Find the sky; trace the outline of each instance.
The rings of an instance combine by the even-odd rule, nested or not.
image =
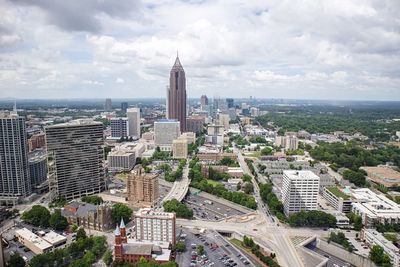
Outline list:
[[[203,94],[213,97],[243,97],[301,99],[370,100],[400,100],[400,0],[317,0],[189,0],[183,1],[159,0],[0,0],[0,98],[48,99],[53,98],[128,98],[165,97],[171,69],[178,50],[180,60],[185,70],[188,97],[198,97]]]

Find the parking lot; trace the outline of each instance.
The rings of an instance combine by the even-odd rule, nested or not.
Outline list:
[[[201,233],[194,230],[183,229],[181,233],[180,242],[184,242],[186,245],[186,252],[177,254],[176,261],[180,266],[213,266],[217,267],[232,266],[256,266],[246,256],[237,249],[231,245],[215,231],[209,231]],[[199,246],[204,246],[204,255],[198,255],[197,250]]]
[[[203,197],[196,195],[191,194],[186,197],[184,201],[189,207],[193,209],[194,215],[195,218],[205,220],[214,221],[218,221],[230,216],[239,215],[244,215],[245,213],[223,204],[215,201],[211,201]]]

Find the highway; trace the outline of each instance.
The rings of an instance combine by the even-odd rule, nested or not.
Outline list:
[[[189,178],[188,177],[189,170],[188,163],[184,166],[182,178],[178,181],[175,181],[172,187],[172,188],[162,201],[162,203],[163,203],[174,198],[178,200],[178,201],[182,201],[186,194],[187,194],[190,182]]]

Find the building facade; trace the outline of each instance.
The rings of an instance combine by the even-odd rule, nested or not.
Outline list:
[[[129,123],[127,118],[111,118],[110,121],[111,133],[111,137],[114,138],[119,138],[124,137],[124,138],[128,136]]]
[[[112,111],[112,102],[111,98],[107,98],[105,101],[105,103],[104,107],[105,111]]]
[[[282,200],[284,207],[284,211],[287,216],[297,212],[303,211],[317,210],[318,206],[317,202],[319,189],[319,177],[311,171],[304,171],[286,170],[283,171],[282,190]]]
[[[121,112],[123,113],[127,113],[128,106],[128,102],[121,102]]]
[[[192,132],[198,133],[202,132],[204,128],[205,118],[202,116],[191,116],[187,118],[187,131]]]
[[[135,168],[128,177],[127,182],[127,196],[128,202],[134,205],[138,205],[144,207],[152,207],[159,197],[159,190],[158,175],[150,173],[145,173],[143,168],[140,166],[139,168]]]
[[[200,102],[201,106],[208,106],[209,104],[208,97],[206,95],[202,95],[200,98]]]
[[[131,152],[119,150],[116,150],[109,152],[107,156],[108,166],[108,170],[112,172],[127,172],[131,170],[134,166],[136,162],[136,157],[134,152]]]
[[[25,198],[31,194],[31,185],[28,162],[28,151],[25,122],[24,118],[19,116],[15,113],[0,113],[0,202],[7,205],[15,205],[21,198]]]
[[[83,227],[89,229],[101,231],[106,231],[114,227],[112,220],[111,214],[112,206],[108,203],[103,203],[99,205],[95,205],[87,203],[72,202],[65,205],[63,210],[61,211],[63,216],[66,217],[69,224],[75,224],[79,227]]]
[[[282,147],[286,150],[294,150],[298,149],[298,138],[295,136],[277,136],[275,139],[275,146]]]
[[[187,99],[186,90],[186,83],[185,72],[182,66],[178,56],[177,57],[174,64],[170,72],[170,80],[169,87],[167,93],[167,119],[174,119],[180,122],[180,131],[185,133],[186,129],[186,107],[187,109],[186,103]]]
[[[182,138],[178,138],[178,139],[173,140],[172,147],[172,152],[173,158],[178,159],[186,159],[188,155],[188,143],[186,139]]]
[[[47,156],[44,150],[35,150],[37,151],[29,153],[28,161],[30,173],[32,188],[37,186],[41,184],[47,180]]]
[[[129,108],[127,111],[127,117],[129,122],[129,126],[128,135],[135,138],[140,138],[141,132],[140,125],[141,119],[140,112],[140,108]]]
[[[335,186],[328,186],[330,187],[325,187],[323,190],[323,194],[324,198],[328,201],[330,205],[338,211],[342,212],[343,213],[351,213],[352,203],[350,196],[348,196],[344,193],[340,191],[340,189]]]
[[[59,197],[63,197],[67,199],[71,199],[88,195],[99,193],[105,189],[105,183],[103,163],[103,147],[104,142],[103,133],[103,127],[102,123],[89,120],[76,120],[68,123],[55,125],[46,127],[46,137],[49,168],[49,181],[50,197],[52,200]]]
[[[39,148],[43,148],[45,145],[45,134],[43,133],[38,133],[40,134],[35,134],[31,136],[28,141],[29,151],[30,152],[34,150]]]
[[[170,151],[172,147],[172,143],[174,139],[177,139],[180,135],[180,124],[178,121],[174,120],[161,120],[154,122],[154,137],[155,145],[160,147],[161,151],[162,150]]]
[[[174,246],[176,242],[176,218],[175,213],[156,211],[151,209],[145,208],[147,209],[141,209],[134,214],[134,230],[136,235],[136,239],[140,241],[155,241],[168,242]]]

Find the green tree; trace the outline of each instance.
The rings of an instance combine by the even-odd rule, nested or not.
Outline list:
[[[244,193],[249,194],[253,193],[254,189],[253,184],[248,182],[246,182],[243,188]]]
[[[204,246],[203,245],[199,245],[197,248],[197,254],[199,255],[203,255],[204,253]]]
[[[181,242],[177,243],[175,246],[175,250],[179,252],[184,252],[186,251],[186,247],[185,243]]]
[[[103,256],[103,260],[106,265],[109,266],[113,261],[113,257],[112,252],[111,250],[107,250],[104,254]]]
[[[17,253],[15,253],[15,254],[11,256],[9,261],[8,262],[6,266],[9,267],[25,267],[26,264],[23,258]]]
[[[372,261],[378,265],[381,265],[383,261],[384,252],[383,248],[377,245],[375,245],[371,248],[369,256]]]
[[[49,226],[49,223],[50,213],[47,208],[44,207],[40,205],[34,205],[31,210],[24,212],[22,216],[22,220],[27,223],[34,225],[34,226],[47,227]]]
[[[245,182],[251,182],[252,178],[250,175],[246,174],[245,174],[242,176],[242,180]]]
[[[98,205],[104,202],[102,198],[98,196],[94,195],[92,196],[85,196],[81,198],[82,201],[88,203],[96,205]]]
[[[186,218],[192,218],[193,216],[193,210],[189,208],[184,204],[180,202],[176,199],[172,199],[168,201],[165,201],[163,205],[165,211],[168,212],[175,212],[177,217]]]
[[[68,226],[68,222],[66,218],[65,217],[61,215],[61,210],[57,209],[56,209],[50,217],[49,222],[50,227],[56,230],[61,231],[65,230]]]
[[[261,150],[261,155],[272,155],[272,151],[273,152],[272,148],[268,147],[266,147]]]
[[[79,239],[86,239],[87,237],[86,233],[83,227],[80,227],[77,232],[76,237],[77,241]]]
[[[121,203],[117,203],[113,205],[111,213],[112,218],[114,222],[115,223],[119,223],[121,220],[122,217],[125,222],[129,222],[131,218],[132,214],[132,209],[131,209],[126,205]]]

